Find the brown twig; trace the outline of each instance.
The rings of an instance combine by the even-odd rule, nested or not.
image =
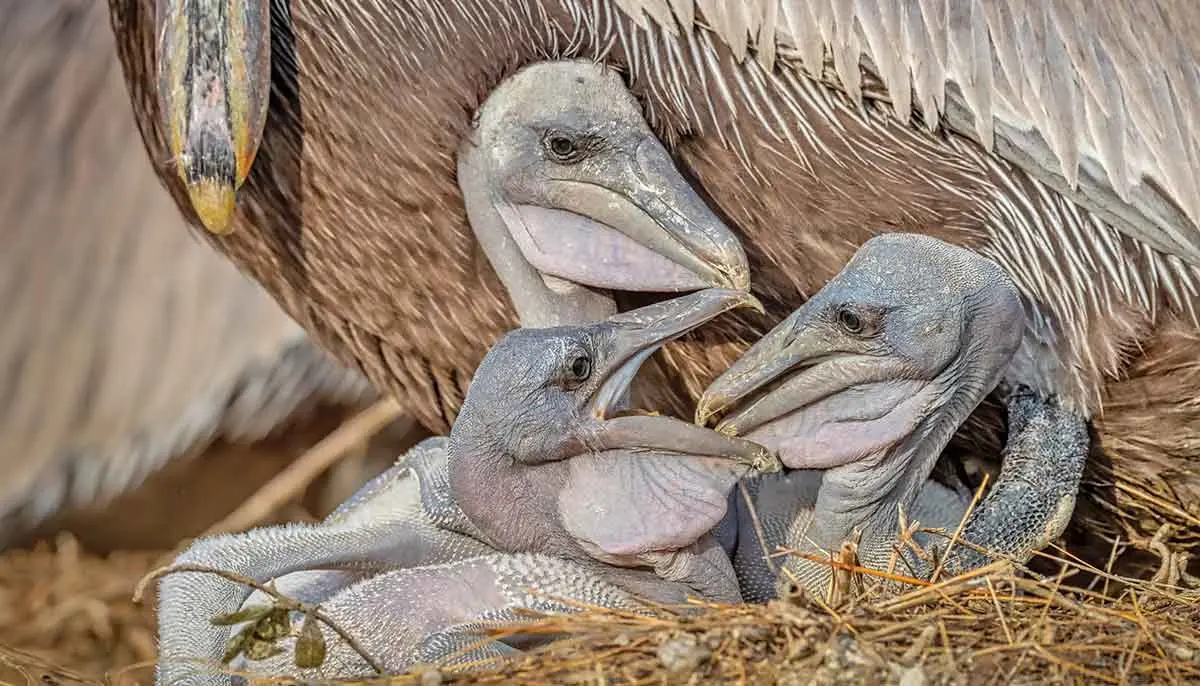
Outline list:
[[[400,406],[390,397],[381,400],[346,421],[289,465],[226,517],[209,527],[202,535],[206,536],[247,530],[261,522],[289,501],[297,497],[319,476],[356,447],[402,416]]]
[[[903,575],[881,571],[852,564],[848,564],[834,559],[811,554],[792,549],[785,549],[781,548],[767,557],[770,558],[788,556],[795,557],[837,569],[920,587],[926,587],[931,585],[929,581]]]
[[[930,578],[931,583],[936,583],[955,546],[958,542],[967,522],[970,518],[979,502],[988,483],[989,475],[984,473],[982,480],[966,510],[949,542],[948,546],[938,562]]]
[[[754,530],[759,542],[759,546],[769,570],[774,577],[779,573],[775,566],[773,558],[766,545],[766,537],[753,500],[750,496],[744,481],[739,480],[738,485],[739,490],[742,497],[742,501],[747,507],[750,514]]]
[[[136,584],[133,597],[134,603],[140,603],[147,586],[155,580],[164,576],[177,573],[204,573],[216,575],[234,583],[241,584],[262,592],[273,598],[284,609],[312,615],[316,619],[328,627],[340,637],[379,675],[385,672],[383,666],[370,655],[357,640],[321,611],[318,605],[299,602],[283,594],[276,589],[243,575],[225,570],[200,565],[180,564],[155,569],[143,576]]]

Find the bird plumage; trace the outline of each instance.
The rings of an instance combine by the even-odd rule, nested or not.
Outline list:
[[[738,316],[665,349],[646,376],[649,403],[683,414],[707,383],[758,335],[831,278],[865,239],[887,230],[924,233],[980,251],[1010,272],[1026,300],[1031,322],[1027,345],[1018,354],[1042,390],[1058,393],[1068,404],[1099,414],[1144,350],[1200,357],[1195,337],[1162,338],[1170,331],[1196,332],[1200,270],[1192,256],[1196,234],[1185,190],[1197,175],[1176,175],[1187,136],[1163,139],[1153,121],[1193,136],[1186,107],[1145,113],[1189,94],[1189,7],[1151,3],[1181,29],[1171,42],[1127,2],[1073,28],[1045,19],[1070,4],[1040,8],[996,1],[949,5],[927,2],[883,8],[877,20],[852,3],[652,3],[637,21],[624,11],[644,3],[567,1],[300,0],[273,4],[273,98],[259,155],[241,194],[238,224],[231,235],[208,238],[256,278],[324,345],[396,394],[433,430],[446,431],[460,404],[470,374],[490,343],[516,323],[510,304],[472,239],[454,180],[454,151],[483,95],[504,77],[533,60],[562,57],[594,58],[622,68],[655,129],[723,215],[742,232],[757,293],[771,312],[768,321]],[[153,159],[165,151],[153,83],[152,3],[147,0],[109,0],[135,110]],[[1151,401],[1176,413],[1137,449],[1110,456],[1134,480],[1150,477],[1153,452],[1179,453],[1192,462],[1200,409],[1173,381],[1200,369],[1181,369],[1154,387]],[[896,116],[886,85],[904,82],[896,58],[919,83],[911,98],[931,128],[935,109],[950,127],[932,132]],[[1133,75],[1098,81],[1075,49],[1090,45],[1097,64]],[[772,36],[788,40],[765,41],[752,60],[737,59],[752,44],[736,36]],[[1124,122],[1120,136],[1100,127],[1089,106]],[[185,212],[190,212],[181,185],[160,166],[160,174]],[[858,55],[875,37],[899,59],[880,48],[859,72]],[[828,57],[833,59],[815,80],[802,67]],[[998,437],[995,406],[979,415]],[[1176,76],[1143,80],[1132,66]],[[1065,184],[1078,157],[1078,194]],[[994,153],[969,137],[994,140]],[[1200,491],[1185,479],[1176,493]],[[1041,67],[1071,63],[1074,73]],[[1110,110],[1118,93],[1125,109]]]
[[[99,504],[131,487],[168,460],[218,436],[256,441],[316,399],[357,405],[375,394],[361,376],[332,361],[256,284],[189,232],[147,159],[132,118],[105,7],[90,0],[2,1],[0,9],[0,246],[0,422],[0,545],[61,507]]]

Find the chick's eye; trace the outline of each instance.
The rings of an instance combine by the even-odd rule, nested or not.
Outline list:
[[[861,317],[857,314],[847,309],[841,309],[838,314],[838,324],[847,332],[853,334],[858,334],[862,332],[864,328],[864,323]]]
[[[552,155],[560,160],[568,160],[577,154],[577,147],[575,141],[566,136],[560,135],[552,135],[546,139],[546,147]]]
[[[591,363],[589,357],[581,356],[574,359],[571,365],[571,373],[576,381],[584,381],[590,376],[591,368]]]

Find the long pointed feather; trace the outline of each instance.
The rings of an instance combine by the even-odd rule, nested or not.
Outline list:
[[[1116,0],[1099,4],[1085,0],[888,0],[882,3],[846,0],[693,0],[718,38],[740,59],[753,44],[765,66],[777,65],[769,50],[772,16],[778,41],[795,49],[784,69],[801,67],[819,77],[828,53],[849,100],[861,104],[863,83],[860,62],[872,66],[887,89],[899,118],[906,121],[915,98],[931,131],[946,113],[948,94],[955,94],[958,111],[969,112],[970,118],[946,120],[949,126],[970,125],[964,133],[988,146],[996,135],[1017,136],[1000,149],[1022,153],[1012,159],[1036,177],[1070,190],[1080,184],[1087,168],[1087,193],[1073,197],[1098,211],[1122,204],[1120,230],[1196,264],[1200,258],[1200,3],[1183,0]],[[622,0],[622,6],[661,4],[665,0]],[[688,0],[670,0],[677,19]]]

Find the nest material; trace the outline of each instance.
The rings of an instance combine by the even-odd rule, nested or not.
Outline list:
[[[1027,683],[1200,683],[1200,593],[1123,577],[1076,559],[1045,558],[1041,568],[1050,572],[1044,580],[995,568],[975,578],[951,580],[884,598],[877,587],[830,605],[818,599],[794,597],[764,606],[704,606],[685,613],[663,608],[647,617],[594,608],[576,614],[530,619],[519,632],[566,636],[540,650],[464,673],[461,669],[419,670],[405,676],[345,683],[429,684],[438,683],[734,683],[769,684],[880,683],[920,686],[924,684]],[[0,684],[152,684],[155,652],[153,607],[131,602],[138,580],[166,560],[162,551],[92,556],[66,534],[27,551],[13,550],[0,556]],[[1164,486],[1163,471],[1119,475],[1112,465],[1091,464],[1084,495],[1098,483],[1125,496],[1096,511],[1097,495],[1081,498],[1074,525],[1089,535],[1071,542],[1075,552],[1101,547],[1098,566],[1148,578],[1161,564],[1152,554],[1141,568],[1120,564],[1131,553],[1148,549],[1164,559],[1172,581],[1189,565],[1185,550],[1198,544],[1193,509],[1163,511],[1161,489],[1194,507],[1192,495]],[[867,588],[870,577],[852,574],[849,588]],[[1182,456],[1174,466],[1191,464]]]
[[[884,596],[868,577],[856,577],[850,587],[868,589],[831,606],[818,599],[796,596],[764,606],[705,605],[686,612],[664,607],[646,616],[591,607],[572,615],[533,617],[512,632],[564,635],[547,647],[509,660],[463,669],[419,669],[405,676],[343,682],[349,684],[637,684],[642,683],[849,684],[1124,683],[1200,683],[1200,593],[1117,577],[1078,562],[1058,561],[1058,572],[1045,580],[1010,572],[997,565],[971,576],[947,580],[899,595]],[[1,613],[0,681],[7,683],[110,684],[152,683],[153,609],[134,606],[129,598],[138,579],[162,559],[158,553],[116,554],[103,559],[82,554],[68,536],[53,547],[43,544],[32,551],[8,553],[0,563]],[[275,684],[280,680],[258,678],[256,684]]]
[[[1106,385],[1103,412],[1092,420],[1095,427],[1093,451],[1088,464],[1076,514],[1077,530],[1086,535],[1113,537],[1120,535],[1126,540],[1144,540],[1155,535],[1167,523],[1170,532],[1164,541],[1174,548],[1200,552],[1200,393],[1200,361],[1193,352],[1200,341],[1200,333],[1193,327],[1176,322],[1163,328],[1121,378]]]
[[[100,557],[85,553],[71,535],[61,534],[53,544],[42,541],[29,550],[10,550],[0,557],[0,683],[19,683],[65,684],[85,682],[123,668],[151,665],[156,653],[153,607],[134,605],[131,594],[138,579],[161,560],[161,552],[126,552]]]
[[[451,669],[420,668],[405,676],[339,681],[355,685],[560,683],[565,684],[897,684],[904,686],[931,684],[1039,683],[1130,684],[1200,683],[1200,593],[1124,579],[1075,561],[1058,560],[1059,574],[1044,580],[1007,572],[1003,561],[976,572],[885,598],[878,595],[880,584],[833,607],[817,599],[798,595],[766,605],[702,605],[685,612],[663,607],[649,616],[597,608],[582,608],[579,614],[533,617],[525,624],[495,633],[545,634],[564,637],[542,649],[515,658]],[[1091,576],[1091,588],[1070,587],[1084,575]],[[279,684],[280,678],[251,678],[253,684]],[[858,576],[850,587],[868,585]]]

